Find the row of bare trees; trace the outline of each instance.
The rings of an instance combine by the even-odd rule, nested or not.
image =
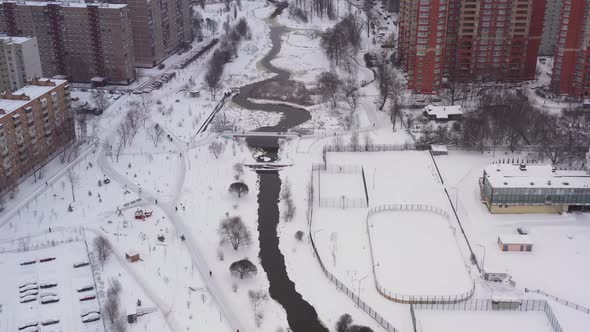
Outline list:
[[[355,59],[361,48],[361,32],[363,28],[363,22],[354,15],[350,14],[330,28],[320,34],[320,45],[326,55],[330,60],[332,64],[345,70],[350,73],[355,69],[354,65]]]
[[[142,94],[140,97],[133,99],[128,102],[128,108],[124,118],[117,128],[115,145],[113,146],[109,138],[105,139],[103,143],[103,147],[105,154],[118,162],[120,154],[125,147],[132,144],[135,137],[138,132],[140,127],[143,127],[151,138],[156,147],[163,135],[163,129],[157,124],[152,128],[145,127],[150,117],[150,113],[153,102],[149,94]]]
[[[241,18],[236,25],[229,29],[229,22],[226,30],[226,34],[222,39],[220,43],[220,47],[214,52],[209,61],[206,74],[205,75],[205,82],[211,93],[213,99],[215,99],[217,94],[222,88],[221,80],[225,64],[231,61],[231,59],[237,57],[238,55],[237,51],[239,44],[244,38],[248,40],[251,39],[251,34],[250,29],[245,18]]]
[[[332,21],[336,16],[334,0],[296,0],[289,3],[289,16],[306,23],[311,20],[315,17],[322,19],[325,17]]]
[[[482,93],[479,100],[479,105],[473,110],[465,113],[462,125],[454,125],[453,130],[459,132],[459,143],[464,146],[478,149],[482,152],[487,148],[491,148],[495,151],[497,147],[502,146],[507,147],[513,152],[521,146],[535,146],[542,156],[554,164],[581,159],[590,144],[590,132],[586,129],[572,126],[567,117],[554,114],[537,109],[532,106],[528,98],[519,92],[507,90],[487,90]],[[453,143],[449,130],[440,128],[422,137],[418,143],[422,144],[445,143]]]

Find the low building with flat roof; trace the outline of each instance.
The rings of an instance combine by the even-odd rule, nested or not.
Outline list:
[[[461,106],[457,105],[453,106],[439,106],[429,105],[424,108],[424,115],[428,117],[431,120],[440,121],[459,120],[463,117],[463,112]]]
[[[493,164],[486,167],[483,172],[483,176],[480,180],[480,188],[482,201],[486,204],[491,213],[555,213],[584,210],[590,208],[590,174],[583,170],[558,170],[549,164]]]
[[[532,251],[533,245],[532,241],[528,235],[512,234],[499,234],[497,242],[501,251],[525,251],[529,252]]]

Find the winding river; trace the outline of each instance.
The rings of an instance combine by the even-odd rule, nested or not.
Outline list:
[[[296,291],[294,283],[289,279],[286,269],[284,257],[279,248],[279,239],[277,233],[277,227],[279,220],[279,197],[281,186],[281,182],[278,171],[259,171],[258,224],[261,264],[268,276],[270,287],[269,292],[271,297],[283,306],[287,314],[287,319],[292,332],[328,332],[327,328],[322,325],[314,308]],[[259,128],[255,131],[282,132],[308,121],[311,117],[307,110],[286,105],[257,104],[247,100],[253,89],[264,85],[271,81],[287,81],[291,75],[289,71],[273,66],[271,62],[281,50],[281,36],[287,29],[283,26],[274,25],[271,20],[266,20],[270,27],[270,35],[272,42],[272,48],[260,62],[263,67],[276,74],[271,78],[242,87],[232,100],[243,108],[268,112],[277,112],[282,114],[282,118],[276,125]],[[261,151],[267,160],[276,161],[279,147],[277,138],[261,137],[251,137],[246,140],[250,148]]]

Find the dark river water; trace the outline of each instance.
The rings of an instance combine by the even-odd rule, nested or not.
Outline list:
[[[327,328],[322,325],[314,308],[296,291],[294,283],[289,279],[286,269],[284,257],[279,248],[279,239],[277,235],[277,226],[279,222],[279,196],[281,188],[281,182],[278,171],[259,171],[258,220],[258,225],[260,248],[259,258],[269,280],[270,286],[269,292],[271,297],[283,306],[286,311],[289,325],[292,331],[299,332],[328,332]],[[276,74],[271,78],[242,87],[232,100],[237,104],[246,109],[277,113],[281,113],[282,118],[276,125],[259,128],[255,131],[265,132],[284,132],[307,121],[311,118],[310,114],[304,109],[283,105],[258,104],[248,101],[252,89],[262,86],[271,81],[284,81],[290,79],[290,72],[276,67],[271,62],[281,50],[281,37],[287,28],[280,26],[271,26],[270,36],[272,41],[272,48],[269,52],[260,62],[266,69]],[[257,159],[262,160],[264,156],[268,160],[276,161],[279,147],[277,138],[261,137],[252,137],[247,139],[249,147],[261,154]]]

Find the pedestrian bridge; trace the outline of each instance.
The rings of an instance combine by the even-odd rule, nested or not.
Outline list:
[[[238,138],[259,137],[269,137],[285,139],[288,138],[300,137],[301,135],[299,133],[289,132],[267,132],[245,131],[225,131],[220,133],[221,136],[225,138],[234,138],[234,137]]]

